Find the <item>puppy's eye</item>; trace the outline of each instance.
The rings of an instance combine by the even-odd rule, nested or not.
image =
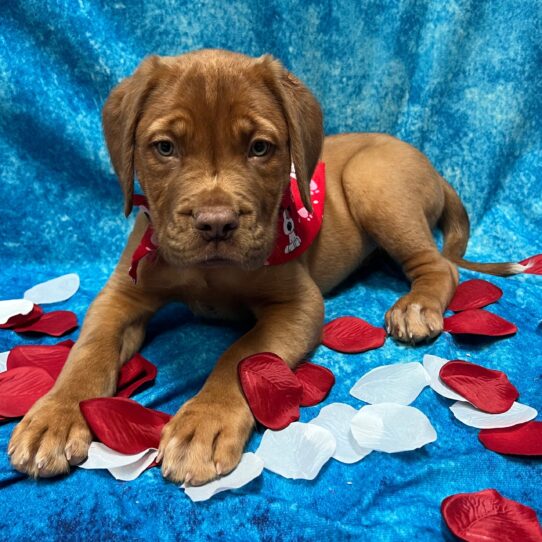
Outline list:
[[[162,140],[155,143],[155,147],[156,147],[158,153],[163,156],[168,157],[172,155],[174,151],[174,147],[173,143],[167,140]]]
[[[264,140],[256,140],[251,143],[249,154],[250,157],[263,157],[267,155],[271,151],[272,145],[268,142]]]

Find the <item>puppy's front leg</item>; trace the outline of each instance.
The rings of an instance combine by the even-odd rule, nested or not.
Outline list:
[[[173,419],[165,426],[160,443],[160,454],[163,474],[172,481],[189,483],[193,485],[203,484],[234,469],[240,461],[245,444],[251,433],[255,422],[241,389],[237,374],[237,364],[247,356],[264,351],[274,352],[287,362],[290,367],[294,367],[306,353],[313,349],[319,341],[323,319],[323,301],[317,286],[307,277],[308,284],[297,292],[296,297],[283,302],[264,304],[255,308],[257,322],[255,327],[230,347],[220,359],[201,391],[183,406]]]
[[[120,287],[118,278],[114,275],[90,307],[84,322],[80,337],[72,349],[65,366],[51,391],[36,402],[13,432],[8,448],[12,464],[17,470],[35,477],[49,477],[68,472],[71,464],[77,464],[86,457],[91,438],[91,434],[80,412],[79,402],[89,398],[114,395],[119,368],[139,347],[143,339],[144,324],[158,306],[158,301],[137,292],[129,284],[126,288]]]

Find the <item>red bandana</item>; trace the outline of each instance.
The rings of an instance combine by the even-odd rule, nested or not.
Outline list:
[[[285,263],[299,256],[309,248],[319,233],[323,218],[325,194],[325,166],[324,162],[318,162],[310,183],[310,195],[313,207],[312,213],[308,212],[302,202],[293,166],[289,185],[285,191],[281,203],[277,227],[277,237],[274,250],[268,259],[265,265],[276,265]],[[158,247],[154,239],[154,233],[146,198],[141,195],[134,195],[133,204],[141,207],[149,220],[149,224],[138,246],[133,254],[129,274],[136,283],[137,281],[137,269],[140,261],[145,257],[156,258]]]

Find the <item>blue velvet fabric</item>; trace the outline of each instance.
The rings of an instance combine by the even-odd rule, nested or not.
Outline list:
[[[310,86],[324,106],[326,132],[381,131],[397,135],[424,151],[443,175],[456,187],[468,208],[474,228],[467,256],[476,260],[517,260],[542,251],[542,109],[542,14],[538,0],[450,1],[339,0],[203,1],[147,0],[81,1],[7,0],[0,7],[0,255],[0,298],[16,297],[36,282],[68,271],[81,274],[80,293],[60,307],[75,310],[80,319],[111,271],[131,225],[122,215],[121,194],[108,161],[100,125],[100,109],[111,88],[149,53],[173,54],[204,47],[223,47],[254,55],[271,52]],[[176,485],[164,481],[156,468],[130,483],[117,482],[105,472],[76,470],[57,480],[31,481],[11,469],[5,450],[14,423],[0,425],[0,530],[3,539],[32,540],[368,540],[452,540],[440,517],[439,504],[446,495],[491,487],[542,512],[541,461],[508,458],[486,451],[477,440],[477,431],[456,422],[448,408],[450,403],[427,388],[413,404],[427,414],[438,432],[438,441],[418,451],[393,455],[374,453],[358,464],[348,466],[331,460],[313,482],[287,480],[268,472],[248,486],[193,505]],[[422,359],[424,353],[471,360],[505,371],[521,391],[521,401],[541,409],[542,277],[523,276],[494,280],[505,295],[491,310],[519,325],[518,335],[503,340],[462,342],[445,335],[432,344],[418,347],[400,346],[389,339],[383,348],[360,355],[344,355],[319,347],[313,359],[333,370],[338,380],[326,403],[337,401],[362,406],[347,393],[354,382],[368,370],[382,364]],[[234,326],[212,324],[195,319],[182,305],[166,308],[152,320],[143,353],[159,367],[156,385],[135,396],[142,404],[172,413],[199,389],[218,356],[243,330]],[[393,267],[381,265],[358,274],[326,300],[326,319],[353,313],[380,325],[385,311],[409,286]],[[21,344],[56,341],[0,332],[0,352]],[[314,418],[320,407],[303,409],[302,422]],[[255,435],[247,446],[253,451],[262,436]]]

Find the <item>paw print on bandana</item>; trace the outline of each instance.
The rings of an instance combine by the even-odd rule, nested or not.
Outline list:
[[[313,215],[309,213],[305,207],[301,207],[303,208],[297,209],[297,211],[298,215],[303,219],[308,222],[312,221]]]

